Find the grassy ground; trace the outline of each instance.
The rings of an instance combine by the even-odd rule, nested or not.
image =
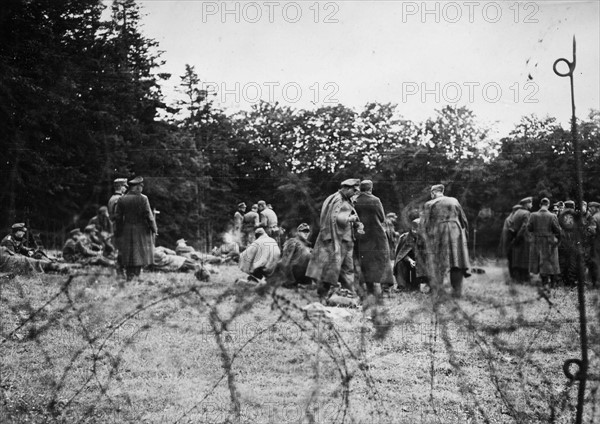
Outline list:
[[[577,291],[565,288],[553,289],[547,298],[534,286],[507,285],[500,267],[487,266],[484,273],[467,279],[463,300],[446,302],[434,312],[431,296],[419,293],[403,293],[384,298],[384,304],[362,310],[352,309],[349,317],[331,319],[303,312],[302,307],[317,300],[314,291],[258,290],[254,287],[233,283],[242,274],[234,267],[225,267],[207,283],[200,283],[190,274],[145,273],[139,281],[120,289],[113,273],[106,270],[72,276],[44,275],[0,280],[0,378],[0,422],[22,422],[167,422],[330,423],[334,422],[387,423],[521,423],[573,422],[577,397],[577,383],[571,385],[562,372],[563,361],[580,357]],[[599,296],[597,290],[587,292],[591,378],[587,385],[584,423],[600,422],[599,364]]]

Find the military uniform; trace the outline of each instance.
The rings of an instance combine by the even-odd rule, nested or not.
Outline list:
[[[544,206],[540,210],[531,214],[527,226],[528,231],[531,233],[531,237],[529,261],[529,271],[534,274],[540,274],[543,283],[554,282],[554,278],[560,274],[560,270],[558,256],[558,251],[557,247],[561,234],[558,218]],[[548,201],[546,206],[550,204]]]

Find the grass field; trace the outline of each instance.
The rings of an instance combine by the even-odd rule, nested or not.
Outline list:
[[[581,357],[576,290],[563,288],[552,289],[547,297],[533,285],[506,285],[501,268],[491,265],[467,280],[463,299],[447,301],[434,312],[432,297],[421,293],[399,293],[385,298],[383,304],[361,310],[349,308],[350,316],[331,318],[303,311],[302,307],[317,300],[315,291],[259,290],[251,286],[233,284],[241,274],[234,266],[224,267],[207,283],[200,283],[190,274],[145,273],[139,281],[120,288],[110,270],[72,276],[46,275],[0,279],[0,356],[1,423],[23,422],[272,423],[565,423],[574,421],[578,383],[569,383],[562,370],[564,360]],[[587,291],[590,377],[587,385],[584,423],[600,423],[599,292]]]

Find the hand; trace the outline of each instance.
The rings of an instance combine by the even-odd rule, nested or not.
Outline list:
[[[411,258],[407,258],[409,263],[412,268],[414,268],[416,264],[416,261]]]

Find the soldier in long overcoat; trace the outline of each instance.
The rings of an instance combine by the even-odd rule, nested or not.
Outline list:
[[[365,180],[360,183],[360,192],[353,203],[361,223],[364,225],[364,234],[357,234],[355,245],[356,257],[358,261],[356,268],[360,271],[359,276],[361,284],[366,284],[368,293],[373,293],[376,285],[383,289],[391,288],[394,284],[388,240],[384,226],[385,216],[383,207],[380,199],[372,194],[373,184],[371,180]]]
[[[512,266],[513,242],[513,235],[509,229],[511,227],[514,215],[517,210],[521,209],[521,205],[519,204],[513,206],[510,213],[504,221],[502,230],[501,234],[500,245],[500,254],[507,258],[508,264],[509,274],[511,278],[515,278],[513,264]]]
[[[590,202],[588,205],[591,215],[588,224],[591,248],[590,257],[590,276],[592,285],[596,286],[600,277],[600,203],[596,202]]]
[[[558,253],[558,245],[561,235],[561,231],[557,216],[549,211],[550,202],[548,198],[543,198],[540,203],[540,210],[531,214],[528,221],[527,228],[531,235],[529,262],[529,271],[534,274],[540,274],[543,284],[547,284],[550,280],[553,284],[555,279],[560,273]]]
[[[520,207],[513,214],[512,220],[509,224],[508,229],[512,238],[512,257],[513,277],[519,282],[526,282],[530,280],[529,269],[529,252],[530,248],[529,235],[527,231],[527,223],[529,218],[533,200],[532,197],[526,197],[519,202]]]
[[[143,186],[143,177],[137,177],[129,182],[130,191],[119,199],[116,206],[115,232],[119,254],[120,265],[125,269],[127,280],[131,280],[135,276],[139,276],[142,267],[153,264],[154,248],[154,239],[158,232],[156,222],[147,197],[142,194]]]
[[[344,289],[354,291],[354,271],[353,267],[354,225],[360,220],[351,202],[351,198],[359,189],[360,179],[349,179],[342,182],[340,190],[329,196],[322,205],[320,220],[320,229],[307,270],[306,276],[317,281],[318,287],[317,292],[322,299],[326,296],[332,286],[336,286],[339,281]]]
[[[431,199],[424,205],[420,231],[425,237],[427,257],[427,267],[431,287],[435,290],[439,289],[445,278],[449,274],[454,296],[459,298],[462,294],[463,277],[469,276],[470,261],[468,252],[467,241],[468,222],[461,206],[456,198],[444,196],[444,187],[441,183],[431,187]]]

